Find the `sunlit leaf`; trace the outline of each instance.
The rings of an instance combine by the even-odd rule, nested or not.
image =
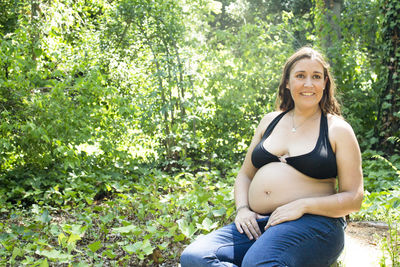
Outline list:
[[[196,224],[196,225],[199,229],[203,229],[207,231],[210,231],[215,228],[218,227],[218,222],[213,222],[207,217],[206,217],[201,224]]]
[[[49,267],[48,260],[47,262],[47,258],[45,259],[40,263],[39,267]]]
[[[112,230],[113,233],[119,233],[123,234],[134,233],[135,235],[141,232],[141,229],[138,227],[134,225],[129,225],[127,226],[126,226],[114,228]]]
[[[184,219],[179,219],[177,222],[180,230],[186,237],[191,238],[197,230],[191,222],[190,224]]]
[[[124,246],[123,249],[130,254],[136,253],[140,248],[142,246],[142,242],[136,242],[136,243]]]
[[[88,245],[88,247],[91,251],[95,253],[97,251],[101,248],[102,248],[102,244],[100,240],[98,241],[97,241]]]
[[[113,259],[117,256],[112,250],[108,249],[109,250],[105,250],[103,253],[103,255],[107,256],[109,259]]]
[[[73,257],[74,256],[69,254],[63,253],[55,249],[49,251],[45,250],[41,251],[36,251],[36,254],[47,257],[48,258],[52,260],[57,260],[62,261],[71,260]]]
[[[82,239],[81,238],[79,235],[72,233],[69,237],[67,243],[69,244],[73,244],[77,241]]]

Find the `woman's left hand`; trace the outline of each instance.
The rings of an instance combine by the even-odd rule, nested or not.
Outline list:
[[[296,200],[294,201],[279,207],[272,212],[268,221],[267,225],[265,226],[265,230],[266,230],[271,226],[273,226],[282,223],[282,222],[295,220],[299,218],[304,215],[304,207],[301,200]]]

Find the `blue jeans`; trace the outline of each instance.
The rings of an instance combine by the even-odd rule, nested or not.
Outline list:
[[[199,238],[187,247],[183,252],[181,256],[181,267],[187,267],[220,266],[266,266],[315,267],[329,266],[336,261],[343,249],[344,245],[344,231],[346,224],[343,218],[333,218],[316,215],[306,214],[294,221],[285,222],[271,227],[264,232],[264,228],[268,221],[269,217],[257,220],[262,234],[257,240],[249,240],[247,236],[238,232],[234,223],[230,224]]]

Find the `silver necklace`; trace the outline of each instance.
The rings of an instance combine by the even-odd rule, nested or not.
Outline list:
[[[297,129],[298,129],[303,125],[304,125],[306,121],[307,121],[313,117],[318,113],[318,109],[313,115],[305,119],[300,125],[296,126],[295,127],[294,118],[294,111],[293,111],[291,116],[292,120],[292,133],[296,133]]]

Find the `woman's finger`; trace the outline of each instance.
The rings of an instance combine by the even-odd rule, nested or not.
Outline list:
[[[276,217],[274,218],[269,220],[266,226],[265,225],[265,230],[267,230],[270,226],[274,226],[283,222],[287,221],[287,218],[283,217]]]
[[[253,236],[250,230],[248,225],[244,224],[243,226],[242,224],[242,229],[243,227],[244,231],[249,239],[252,240],[253,240],[254,237]]]
[[[249,237],[250,240],[255,239],[253,238],[258,239],[261,234],[261,232],[258,226],[257,222],[255,223],[253,221],[247,222],[244,227],[247,228],[251,236],[251,238]]]
[[[239,232],[239,233],[243,234],[243,232],[244,232],[240,223],[236,222],[235,223],[236,227]]]
[[[251,226],[250,230],[255,238],[258,239],[258,238],[261,234],[260,228],[259,227],[257,221],[251,221]]]
[[[250,225],[249,230],[253,238],[258,239],[259,236],[256,230],[252,225],[251,227]]]

